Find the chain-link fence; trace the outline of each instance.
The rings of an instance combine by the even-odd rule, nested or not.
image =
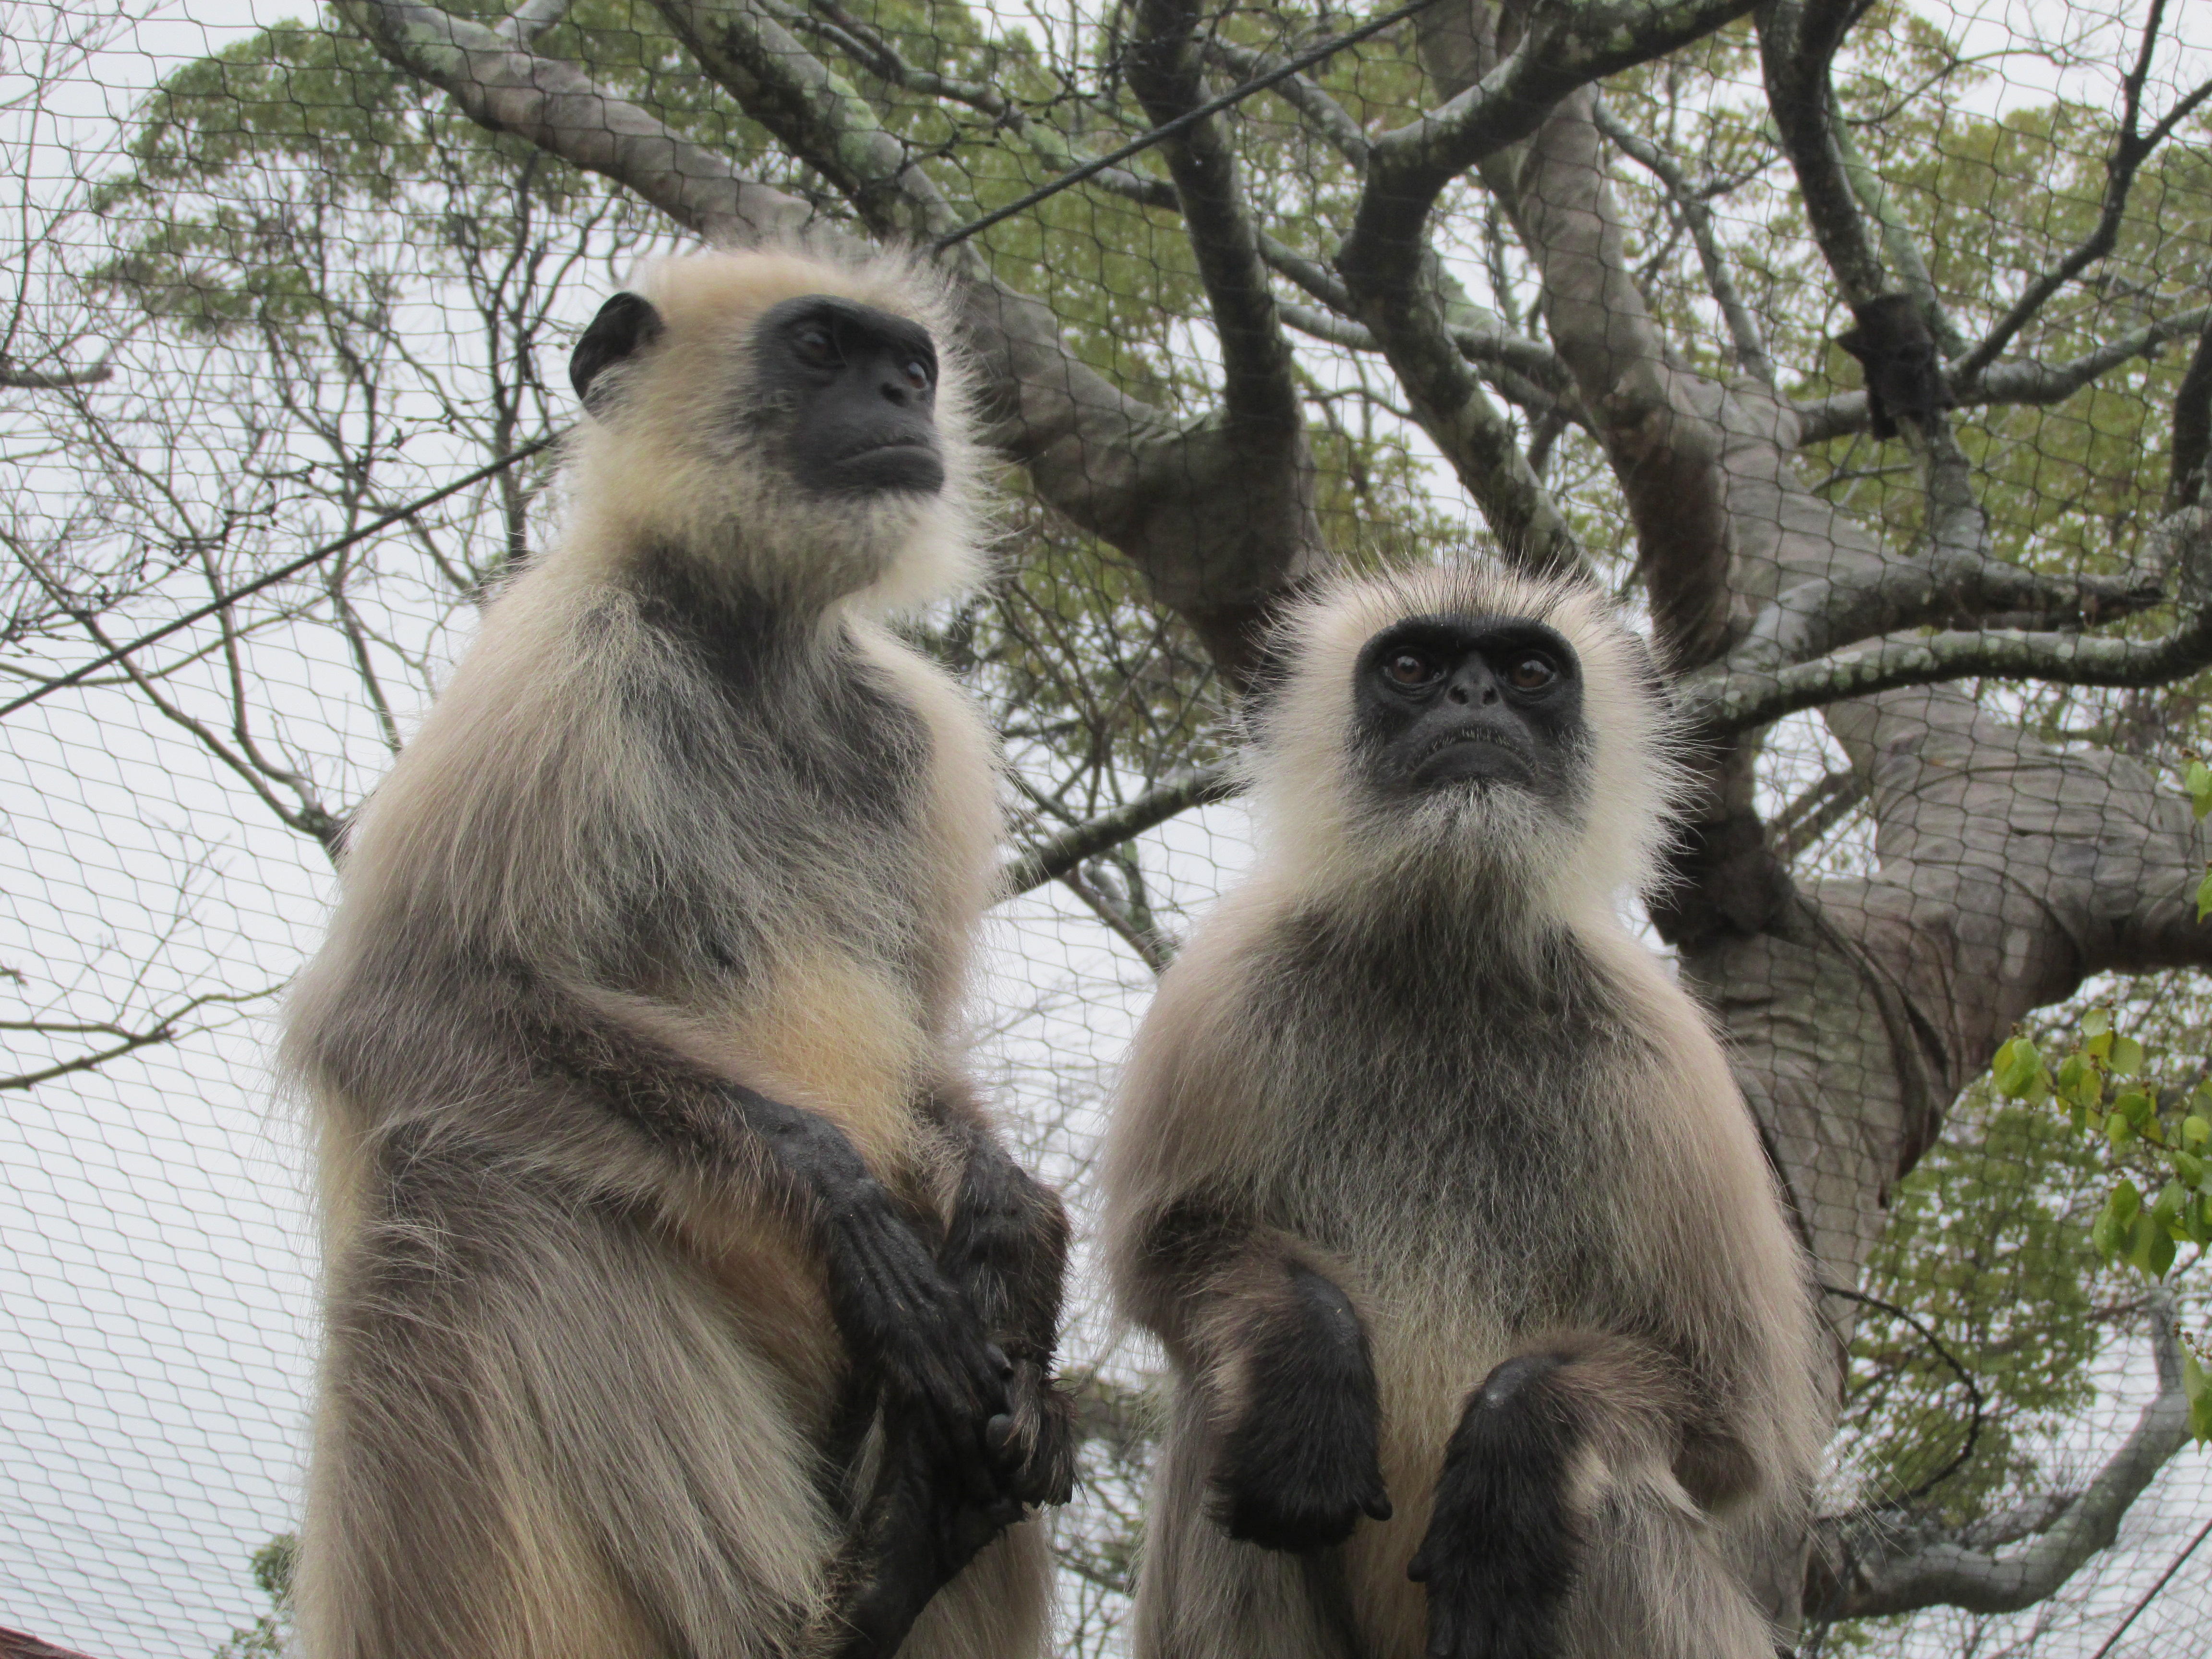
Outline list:
[[[2208,852],[2185,787],[2212,643],[2205,465],[2212,421],[2212,13],[2155,0],[1687,0],[1609,7],[1455,0],[1338,13],[1326,1],[1201,9],[1172,0],[526,0],[519,6],[343,0],[322,15],[0,1],[8,289],[0,315],[0,1622],[106,1659],[276,1651],[314,1345],[314,1248],[301,1137],[266,1060],[276,1001],[322,928],[339,831],[436,690],[488,589],[558,524],[568,347],[637,258],[707,239],[740,245],[806,230],[929,248],[961,304],[1007,490],[994,582],[918,635],[965,678],[1006,738],[1016,866],[974,1000],[980,1066],[1013,1140],[1091,1218],[1091,1163],[1117,1064],[1158,969],[1251,855],[1215,765],[1269,605],[1321,569],[1492,546],[1613,588],[1657,642],[1699,734],[1698,804],[1643,927],[1716,1012],[1850,1347],[1802,1625],[1803,1650],[2194,1656],[2212,1626],[2211,1476],[2185,1423],[2212,1208],[2184,1127],[2212,1060],[2211,931],[2194,906]],[[1158,1359],[1113,1323],[1087,1254],[1074,1284],[1068,1361],[1084,1401],[1084,1487],[1057,1526],[1065,1652],[1121,1651]],[[2017,1026],[2041,1044],[2050,1080],[2010,1048],[2004,1090],[1986,1073]]]

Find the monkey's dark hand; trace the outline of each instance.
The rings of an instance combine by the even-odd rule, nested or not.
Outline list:
[[[1571,1414],[1544,1381],[1559,1363],[1547,1357],[1522,1357],[1501,1364],[1471,1399],[1447,1451],[1429,1528],[1407,1575],[1428,1588],[1429,1659],[1548,1659],[1558,1651],[1560,1610],[1575,1582],[1579,1542],[1565,1500],[1566,1470],[1577,1437]]]
[[[1057,1385],[1042,1364],[1018,1358],[1008,1389],[1009,1414],[992,1420],[986,1431],[999,1468],[1013,1494],[1024,1504],[1063,1505],[1073,1497],[1078,1447],[1073,1398]]]
[[[924,1444],[932,1462],[957,1474],[969,1499],[990,1504],[1006,1495],[1009,1481],[999,1467],[1005,1434],[993,1427],[1011,1416],[1008,1390],[1014,1367],[989,1340],[969,1297],[945,1275],[921,1237],[880,1184],[866,1178],[848,1187],[825,1226],[832,1316],[854,1359],[880,1383],[889,1408],[902,1413],[903,1433]]]
[[[1007,1389],[1008,1413],[988,1426],[991,1449],[1010,1490],[1026,1504],[1064,1504],[1073,1494],[1076,1450],[1073,1402],[1051,1376],[1068,1235],[1065,1212],[1058,1195],[1019,1169],[990,1135],[970,1129],[960,1186],[939,1260],[949,1277],[968,1293],[989,1333],[1015,1363]]]
[[[1005,1529],[1022,1518],[1022,1503],[1007,1494],[979,1503],[964,1497],[959,1472],[942,1465],[937,1438],[912,1403],[892,1401],[884,1406],[884,1456],[857,1551],[860,1581],[845,1612],[849,1631],[837,1659],[890,1659],[929,1601]]]
[[[854,1363],[892,1399],[921,1406],[915,1431],[932,1437],[943,1460],[965,1472],[978,1501],[993,1501],[1004,1492],[987,1443],[987,1425],[1006,1413],[1011,1362],[988,1340],[977,1310],[964,1292],[945,1275],[906,1210],[869,1169],[858,1149],[840,1127],[822,1115],[779,1102],[745,1085],[731,1084],[724,1091],[811,1218],[823,1259],[832,1318]]]
[[[1384,1521],[1393,1513],[1379,1465],[1377,1392],[1367,1339],[1352,1304],[1340,1289],[1309,1268],[1291,1267],[1290,1309],[1262,1328],[1247,1357],[1249,1392],[1212,1474],[1217,1517],[1232,1537],[1280,1550],[1303,1550],[1345,1542],[1362,1515]]]

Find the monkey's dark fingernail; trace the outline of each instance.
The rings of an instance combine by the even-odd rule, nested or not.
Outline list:
[[[1429,1577],[1430,1564],[1425,1557],[1418,1555],[1409,1563],[1407,1571],[1407,1579],[1416,1583],[1425,1583]]]
[[[1363,1506],[1364,1511],[1371,1519],[1379,1522],[1390,1520],[1394,1512],[1393,1505],[1387,1495],[1379,1494],[1369,1499]]]

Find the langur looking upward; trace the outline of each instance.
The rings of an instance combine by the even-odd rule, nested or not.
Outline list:
[[[293,997],[287,1051],[313,1102],[325,1234],[327,1330],[302,1548],[301,1626],[308,1659],[1018,1659],[1042,1644],[1048,1559],[1024,1504],[1066,1498],[1073,1455],[1065,1402],[1049,1383],[1066,1229],[1058,1202],[1006,1158],[961,1076],[959,1008],[968,953],[996,872],[995,756],[982,723],[951,681],[882,621],[957,587],[976,569],[976,473],[961,368],[931,289],[893,264],[717,254],[660,262],[599,311],[571,363],[588,415],[569,447],[567,531],[493,598],[473,647],[351,832],[331,934]]]
[[[1262,837],[1256,875],[1224,900],[1168,971],[1140,1030],[1109,1134],[1104,1179],[1110,1261],[1121,1306],[1165,1344],[1176,1387],[1139,1564],[1135,1655],[1149,1659],[1772,1659],[1774,1639],[1739,1570],[1746,1544],[1802,1512],[1822,1436],[1815,1335],[1803,1266],[1750,1116],[1705,1018],[1615,915],[1616,899],[1644,879],[1669,815],[1669,738],[1648,655],[1591,590],[1461,568],[1339,584],[1296,610],[1277,641],[1282,678],[1259,698],[1248,769]]]

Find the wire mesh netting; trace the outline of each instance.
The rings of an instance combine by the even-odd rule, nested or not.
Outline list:
[[[2145,0],[1693,0],[1623,7],[1439,0],[1400,8],[934,0],[347,0],[307,16],[252,0],[173,9],[0,0],[9,293],[0,333],[0,1623],[103,1658],[279,1653],[316,1342],[315,1249],[304,1139],[268,1060],[280,994],[322,933],[343,826],[436,692],[489,592],[560,525],[568,350],[601,301],[651,254],[806,234],[923,248],[959,304],[1005,484],[993,580],[914,635],[964,678],[1005,738],[1013,872],[973,995],[978,1069],[1020,1153],[1093,1219],[1092,1161],[1118,1065],[1158,971],[1254,852],[1220,766],[1269,605],[1323,569],[1477,554],[1590,574],[1655,641],[1699,740],[1690,821],[1638,927],[1714,1011],[1814,1260],[1840,1345],[1838,1413],[1802,1599],[1802,1653],[2197,1655],[2212,1608],[2212,1474],[2189,1434],[2190,1365],[2205,1352],[2212,1194],[2186,1126],[2212,1065],[2212,928],[2196,910],[2209,850],[2189,787],[2212,641],[2212,10]],[[1083,1486],[1055,1527],[1062,1652],[1123,1652],[1161,1358],[1114,1320],[1087,1248],[1073,1279],[1066,1361],[1082,1403]]]

